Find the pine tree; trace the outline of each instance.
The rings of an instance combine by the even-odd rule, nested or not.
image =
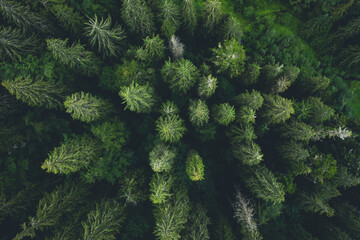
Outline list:
[[[163,39],[161,39],[159,35],[157,35],[150,38],[148,35],[144,40],[143,47],[137,50],[137,54],[136,57],[144,61],[153,62],[153,61],[157,61],[163,59],[164,55],[165,47]]]
[[[179,113],[179,109],[175,103],[173,101],[167,100],[167,101],[162,103],[161,107],[160,112],[163,116],[171,115],[175,115]]]
[[[207,98],[214,94],[217,87],[217,85],[218,81],[216,77],[213,77],[210,73],[209,75],[205,77],[206,76],[201,77],[199,81],[198,92],[199,96],[203,98]]]
[[[238,159],[242,162],[242,164],[251,166],[259,164],[263,159],[263,153],[262,155],[260,146],[253,142],[249,143],[251,144],[245,144],[247,145],[241,144],[235,145],[233,150],[234,154],[234,157]]]
[[[186,162],[186,171],[191,181],[200,181],[204,179],[204,166],[203,161],[197,151],[191,150],[188,154]]]
[[[36,213],[35,217],[29,217],[29,223],[22,223],[22,231],[15,236],[14,240],[19,240],[25,237],[29,237],[34,238],[37,230],[43,231],[44,229],[57,224],[59,220],[62,216],[75,210],[78,204],[80,204],[87,193],[86,189],[82,185],[76,184],[66,184],[58,186],[51,194],[47,193],[40,199],[38,207]]]
[[[184,240],[209,240],[210,238],[209,234],[208,225],[210,225],[210,219],[207,215],[207,211],[206,210],[202,205],[198,204],[192,208],[192,210],[190,213],[189,220],[185,229]]]
[[[35,51],[38,43],[37,39],[34,34],[27,38],[24,33],[19,29],[14,29],[11,27],[2,27],[0,31],[0,56],[1,60],[10,59],[14,61],[21,58],[21,57],[31,53]]]
[[[174,160],[177,154],[177,150],[173,147],[171,147],[162,143],[156,145],[150,153],[149,155],[150,165],[153,171],[156,172],[168,172],[171,170],[174,163]]]
[[[127,26],[129,27],[130,31],[134,33],[139,34],[143,37],[151,34],[154,30],[154,26],[153,15],[149,8],[143,0],[123,0],[121,12],[122,18]]]
[[[68,39],[63,40],[59,39],[46,39],[47,45],[48,50],[53,54],[54,58],[58,60],[63,64],[68,66],[73,69],[80,69],[84,74],[88,75],[97,74],[99,71],[99,61],[92,52],[85,50],[85,47],[79,43],[74,43],[70,46],[71,47],[67,46]]]
[[[31,106],[38,106],[48,108],[58,108],[62,107],[62,103],[64,96],[64,88],[60,84],[49,81],[46,81],[42,78],[38,79],[34,81],[29,77],[17,77],[12,81],[8,80],[1,83],[1,85],[7,89],[11,95],[15,95],[17,99]]]
[[[226,126],[228,125],[235,120],[235,110],[233,106],[232,106],[228,103],[224,103],[222,104],[214,105],[212,109],[213,117],[214,121],[219,124],[222,125]]]
[[[245,51],[239,41],[233,38],[229,40],[225,40],[223,44],[219,43],[217,48],[212,49],[213,54],[212,63],[218,68],[218,72],[224,72],[229,74],[230,78],[238,77],[243,73],[245,69],[244,65],[246,60]]]
[[[208,30],[208,32],[211,32],[218,23],[219,23],[223,16],[222,4],[220,0],[209,0],[205,2],[203,15],[205,19],[205,25]]]
[[[200,74],[197,68],[188,60],[183,59],[179,59],[174,62],[166,61],[164,66],[162,67],[161,72],[164,80],[170,84],[170,89],[174,92],[176,92],[180,94],[184,94],[188,92],[190,88],[195,85],[196,81]]]
[[[121,87],[121,89],[119,93],[119,95],[123,100],[123,104],[127,104],[126,105],[125,109],[129,109],[130,111],[134,111],[138,113],[149,113],[155,103],[154,94],[154,89],[150,86],[148,84],[143,86],[138,84],[133,81],[131,85],[129,86],[125,86]]]
[[[265,100],[263,116],[267,119],[268,123],[272,124],[276,124],[285,122],[295,112],[293,106],[292,107],[293,104],[291,100],[284,98],[278,95],[265,95]]]
[[[54,150],[49,153],[48,157],[40,167],[48,172],[56,174],[69,174],[80,170],[87,167],[94,160],[97,155],[98,146],[96,142],[89,136],[86,135],[82,136],[77,136],[71,139],[66,139],[59,147],[55,147]]]
[[[244,197],[238,189],[236,189],[235,201],[231,204],[234,210],[234,217],[238,223],[240,223],[242,227],[241,226],[241,231],[245,240],[261,240],[262,238],[258,229],[257,223],[256,222],[254,218],[255,213],[254,208],[249,200]]]
[[[209,121],[209,110],[205,102],[205,101],[199,99],[197,100],[192,100],[190,101],[189,110],[189,118],[191,123],[195,126],[201,126],[205,124]]]
[[[240,23],[240,21],[233,16],[229,16],[225,24],[225,38],[229,40],[234,38],[235,39],[239,41],[241,40],[242,34],[243,36],[242,29]]]
[[[120,51],[120,45],[123,44],[124,40],[126,37],[124,31],[120,25],[116,25],[111,28],[111,23],[112,21],[110,15],[105,21],[103,18],[99,21],[96,14],[93,20],[90,18],[88,24],[87,22],[85,28],[86,34],[89,38],[90,42],[90,46],[97,47],[98,52],[103,54],[104,57],[111,56],[117,56]]]
[[[117,120],[112,120],[114,121],[108,121],[95,125],[91,126],[91,131],[103,144],[106,150],[110,150],[112,149],[117,150],[121,150],[128,140],[129,138],[130,133],[128,129],[126,127],[124,122],[121,122]]]
[[[237,111],[236,117],[236,121],[242,124],[251,124],[255,123],[256,115],[255,110],[250,107],[244,106],[245,107],[241,107],[239,111]]]
[[[177,30],[181,23],[179,17],[180,19],[180,13],[177,5],[171,0],[164,0],[160,8],[161,9],[160,16],[161,17],[163,22],[162,23],[161,30],[165,36],[169,38],[170,36],[175,34]]]
[[[173,183],[174,180],[171,175],[169,175],[158,173],[154,173],[150,183],[150,200],[151,200],[153,204],[162,204],[169,200],[169,199],[172,195],[172,193],[170,193]]]
[[[50,11],[54,14],[56,18],[59,22],[65,29],[70,31],[74,33],[79,33],[80,30],[82,30],[84,20],[82,16],[71,7],[66,4],[56,4],[52,6],[50,6]]]
[[[184,121],[178,116],[180,115],[170,115],[163,117],[162,115],[156,122],[156,128],[160,136],[161,140],[166,141],[171,143],[176,142],[178,142],[186,131],[186,127],[184,125]]]
[[[286,123],[282,129],[282,134],[281,132],[282,137],[287,138],[298,141],[302,141],[307,142],[315,136],[316,134],[313,128],[310,126],[304,123],[299,121],[294,120],[289,123]]]
[[[276,179],[274,175],[270,170],[263,166],[256,168],[253,174],[250,178],[246,179],[246,183],[249,188],[253,194],[257,197],[261,199],[275,203],[279,203],[284,201],[285,192],[283,184],[279,183]]]
[[[290,167],[290,170],[295,176],[304,174],[308,174],[312,171],[309,165],[306,161],[309,157],[310,155],[308,150],[304,148],[303,144],[291,140],[283,144],[278,148],[278,153],[279,151],[280,155]]]
[[[258,80],[260,75],[260,70],[262,69],[256,62],[254,63],[250,63],[248,64],[244,73],[244,76],[242,77],[242,81],[245,85],[249,85],[257,83]]]
[[[236,96],[233,99],[235,103],[241,106],[249,107],[255,110],[257,110],[261,108],[263,104],[264,100],[264,99],[261,94],[261,93],[255,90],[251,90],[253,91],[250,93],[247,91]]]
[[[311,107],[310,116],[312,122],[317,123],[322,123],[322,122],[330,120],[335,114],[335,111],[330,107],[326,105],[322,102],[320,98],[310,97],[308,100],[309,103]]]
[[[162,205],[157,206],[154,212],[155,222],[155,227],[154,234],[158,240],[176,240],[181,239],[180,233],[184,228],[187,222],[189,217],[190,208],[190,203],[189,198],[187,192],[184,188],[179,188],[181,189],[176,189],[173,198],[168,202]]]
[[[230,131],[226,133],[231,139],[231,144],[236,147],[236,146],[241,145],[244,143],[248,143],[248,144],[252,143],[253,140],[257,139],[257,137],[255,134],[254,130],[254,126],[250,124],[240,124],[239,126],[233,125],[230,127]]]
[[[78,120],[83,121],[88,123],[102,119],[109,113],[112,111],[112,107],[110,103],[105,100],[96,96],[92,96],[90,93],[78,92],[66,97],[64,104],[67,113],[71,114],[72,118]]]
[[[173,57],[173,59],[179,59],[183,57],[184,49],[184,44],[180,42],[180,40],[177,36],[173,35],[170,38],[169,43],[169,47]]]
[[[197,15],[196,10],[194,4],[194,0],[183,0],[182,3],[182,14],[181,14],[183,18],[185,27],[188,29],[191,34],[193,34],[195,29],[197,25]]]
[[[101,200],[100,204],[96,204],[96,209],[90,212],[87,216],[87,220],[82,223],[84,230],[83,240],[116,240],[116,234],[118,233],[122,223],[124,222],[125,218],[124,208],[118,203],[114,201],[106,200]]]
[[[0,0],[0,13],[5,19],[14,24],[18,27],[24,30],[36,30],[45,33],[49,33],[52,29],[50,25],[48,20],[44,18],[40,15],[36,13],[32,12],[28,6],[24,6],[20,3],[15,1],[5,0]]]

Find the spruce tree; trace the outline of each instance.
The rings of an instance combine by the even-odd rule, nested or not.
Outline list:
[[[190,213],[189,220],[184,231],[185,231],[184,238],[186,240],[210,240],[208,225],[210,225],[210,219],[207,215],[207,211],[206,210],[202,205],[198,204],[196,204],[192,209]]]
[[[223,44],[219,43],[218,48],[212,49],[213,55],[212,62],[218,70],[219,73],[228,73],[231,78],[239,77],[243,73],[245,69],[244,65],[246,60],[245,51],[239,41],[233,38],[229,40],[225,40]]]
[[[59,22],[65,29],[70,31],[73,33],[77,34],[82,28],[84,20],[82,16],[76,11],[71,7],[66,4],[54,4],[56,5],[50,6],[50,11],[54,14],[56,18]]]
[[[305,193],[301,193],[300,196],[300,202],[303,209],[307,212],[314,213],[323,214],[329,217],[333,216],[335,212],[333,208],[327,203],[327,198],[318,193],[307,194]]]
[[[87,22],[85,28],[86,34],[89,38],[90,42],[90,46],[97,47],[98,52],[103,54],[104,57],[111,56],[117,56],[120,51],[120,45],[123,44],[124,40],[126,37],[124,31],[120,25],[116,25],[111,28],[111,23],[112,21],[110,16],[104,20],[103,18],[99,21],[96,14],[93,20],[90,18],[88,24]]]
[[[122,7],[121,12],[122,18],[127,26],[129,27],[130,31],[134,33],[139,34],[144,37],[151,34],[154,30],[154,26],[153,15],[150,10],[150,9],[143,0],[122,0]]]
[[[278,77],[283,71],[284,66],[283,64],[281,65],[278,63],[274,63],[276,64],[268,64],[263,67],[263,69],[264,75],[267,80],[272,80]]]
[[[197,151],[191,150],[188,154],[186,162],[186,170],[187,174],[192,181],[200,181],[204,179],[204,166],[203,161]]]
[[[205,20],[204,22],[206,27],[208,30],[208,32],[211,32],[218,23],[219,23],[223,16],[222,4],[220,0],[209,0],[205,2],[203,13],[203,16]]]
[[[137,50],[137,55],[135,56],[141,60],[151,62],[157,61],[163,59],[165,48],[164,42],[163,39],[161,39],[159,35],[157,35],[150,38],[148,35],[143,41],[143,47]]]
[[[282,128],[282,132],[281,134],[283,137],[298,141],[302,141],[307,142],[315,136],[316,134],[313,128],[310,126],[302,122],[294,120],[289,123],[286,123]]]
[[[66,97],[64,104],[67,113],[71,114],[72,118],[78,120],[83,121],[88,123],[91,122],[103,119],[106,115],[112,111],[112,107],[110,103],[105,100],[100,98],[96,96],[92,96],[90,93],[78,92]]]
[[[218,104],[213,106],[212,108],[212,112],[213,118],[215,122],[221,125],[227,126],[228,125],[235,120],[235,110],[233,106],[232,106],[228,103],[224,103],[222,104]]]
[[[150,165],[153,171],[156,172],[168,172],[171,170],[174,163],[174,160],[177,154],[177,152],[175,148],[169,146],[162,143],[161,143],[157,145],[156,145],[149,154]]]
[[[54,58],[58,60],[63,64],[68,66],[73,69],[78,69],[82,72],[87,75],[97,74],[99,70],[99,66],[100,62],[99,61],[92,52],[86,50],[84,46],[79,43],[74,43],[68,47],[67,45],[68,39],[63,40],[59,39],[46,39],[47,47],[49,51],[53,54]]]
[[[174,179],[173,179],[171,175],[164,174],[158,173],[154,173],[150,183],[150,200],[151,200],[153,204],[162,204],[169,200],[169,198],[173,195],[170,191],[172,187]]]
[[[250,124],[240,124],[239,126],[235,125],[233,125],[230,127],[230,131],[226,134],[231,138],[231,142],[234,148],[244,143],[253,143],[251,142],[257,138],[257,137],[255,134],[254,126]]]
[[[214,77],[210,74],[211,75],[201,77],[199,81],[198,89],[198,93],[200,97],[205,98],[207,98],[214,94],[217,87],[218,81],[216,77]]]
[[[136,83],[135,84],[134,80],[130,86],[125,86],[121,87],[121,91],[120,89],[119,95],[123,100],[123,104],[127,104],[126,105],[125,109],[129,109],[130,111],[134,111],[138,113],[149,113],[155,103],[154,94],[154,90],[151,86],[147,85],[140,85]]]
[[[196,10],[194,4],[195,1],[193,0],[183,0],[182,3],[182,14],[181,14],[183,18],[185,27],[188,29],[191,34],[193,34],[195,29],[197,25],[197,15]]]
[[[170,115],[163,117],[162,115],[156,122],[156,128],[160,136],[161,140],[166,141],[171,143],[176,142],[178,142],[186,131],[186,127],[184,125],[184,121],[178,116],[180,115]]]
[[[236,121],[242,124],[251,124],[255,123],[256,115],[256,114],[255,110],[250,107],[245,106],[240,108],[236,115]]]
[[[257,197],[266,201],[269,201],[273,203],[279,203],[285,201],[285,193],[283,184],[279,183],[276,179],[274,175],[270,170],[263,166],[260,166],[254,170],[253,174],[250,178],[246,179],[246,183],[252,193]]]
[[[246,69],[243,76],[242,77],[242,81],[245,85],[249,85],[257,83],[258,80],[260,75],[260,71],[262,68],[255,62],[256,63],[251,63],[247,64]]]
[[[163,22],[162,23],[161,30],[164,35],[169,38],[170,36],[175,34],[177,30],[181,23],[179,17],[180,19],[180,15],[179,8],[175,3],[174,1],[170,0],[164,0],[161,5],[160,8],[161,9],[160,16],[161,17]]]
[[[243,35],[242,30],[240,23],[240,21],[233,16],[229,16],[225,24],[225,38],[228,39],[232,39],[241,40],[241,36]]]
[[[201,126],[207,123],[209,119],[209,110],[205,102],[205,101],[198,99],[199,100],[194,100],[190,101],[189,110],[189,118],[191,123],[195,126]]]
[[[175,115],[179,113],[179,109],[175,103],[173,101],[167,100],[167,101],[162,103],[161,107],[160,112],[163,116],[171,115]]]
[[[234,97],[234,102],[239,105],[242,106],[248,107],[253,109],[256,110],[260,109],[262,107],[264,100],[264,99],[261,94],[261,93],[255,90],[251,90],[253,91],[250,94],[247,90],[245,93],[242,93]]]
[[[58,108],[62,107],[62,103],[64,96],[64,88],[60,84],[50,81],[46,81],[42,78],[35,80],[35,81],[29,77],[18,77],[11,81],[10,80],[4,81],[0,84],[8,90],[11,95],[15,95],[16,99],[20,100],[25,103],[31,106],[38,106],[48,108]]]
[[[73,138],[69,139],[66,138],[65,140],[59,147],[55,147],[54,150],[49,153],[48,158],[44,162],[41,167],[41,168],[49,172],[56,174],[69,174],[80,170],[88,167],[90,163],[94,160],[97,155],[98,148],[97,144],[90,136],[85,135],[83,136],[77,136]]]
[[[116,240],[116,235],[119,231],[123,222],[124,222],[125,218],[124,208],[118,203],[114,201],[106,200],[101,200],[100,204],[96,204],[96,209],[90,212],[87,216],[87,220],[82,223],[84,229],[83,240]]]
[[[179,59],[174,62],[166,61],[164,66],[162,67],[161,72],[163,78],[166,82],[170,84],[170,88],[174,93],[184,94],[188,92],[195,84],[200,74],[198,70],[195,65],[194,65],[188,60],[183,59]]]
[[[272,124],[276,124],[285,122],[295,112],[294,110],[292,101],[288,99],[282,97],[278,95],[265,95],[265,100],[263,116],[267,119],[268,123]]]
[[[238,159],[242,162],[242,164],[251,166],[259,164],[263,159],[263,154],[262,154],[260,146],[253,142],[249,143],[251,144],[245,144],[247,145],[241,144],[236,145],[232,148],[234,148],[233,153],[234,151],[234,157]]]
[[[310,97],[308,100],[309,103],[311,107],[310,113],[310,117],[313,122],[316,123],[322,123],[322,122],[330,120],[335,114],[335,111],[330,107],[326,105],[322,102],[320,98]]]

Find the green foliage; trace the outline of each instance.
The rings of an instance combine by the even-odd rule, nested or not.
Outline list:
[[[198,88],[198,92],[199,96],[203,98],[207,98],[214,94],[217,87],[217,85],[218,81],[216,77],[213,77],[210,73],[207,77],[204,76],[200,78]]]
[[[257,110],[261,108],[263,104],[264,100],[259,91],[253,90],[252,91],[250,94],[247,90],[245,93],[242,93],[234,97],[234,102],[239,105],[251,108],[255,110]]]
[[[77,33],[81,30],[82,30],[84,20],[82,16],[76,11],[71,7],[66,4],[56,4],[52,6],[50,6],[50,11],[54,14],[56,18],[59,22],[66,30],[70,30],[72,32]]]
[[[34,34],[28,37],[19,29],[14,29],[11,27],[2,27],[0,31],[0,56],[1,60],[10,59],[14,61],[22,57],[35,51],[37,47],[38,41]]]
[[[327,89],[330,83],[330,79],[324,76],[317,76],[319,77],[314,77],[306,78],[302,83],[301,87],[308,93],[314,94]]]
[[[161,71],[164,81],[170,84],[170,89],[174,92],[180,94],[185,94],[195,85],[196,81],[200,74],[196,66],[192,64],[189,60],[186,60],[182,58],[174,62],[166,61],[164,66],[162,67]]]
[[[150,62],[155,61],[159,61],[157,60],[163,59],[164,55],[165,47],[163,39],[161,39],[159,35],[157,35],[150,38],[148,35],[144,40],[143,47],[137,50],[136,55],[138,59]]]
[[[209,119],[209,110],[204,100],[198,99],[199,100],[194,100],[190,101],[189,110],[189,118],[191,123],[195,126],[201,126],[207,123]]]
[[[238,146],[240,143],[240,145],[245,142],[248,143],[253,143],[251,142],[257,138],[257,137],[255,134],[253,125],[249,124],[240,124],[239,126],[233,125],[230,128],[230,132],[227,133],[228,136],[231,137],[231,142],[234,148],[234,146]]]
[[[55,148],[50,153],[47,158],[42,165],[41,168],[49,172],[57,174],[69,174],[80,170],[83,168],[87,168],[91,161],[95,159],[97,152],[98,146],[97,148],[96,142],[86,135],[80,137],[75,137],[71,139],[66,139],[60,146]]]
[[[228,39],[235,39],[239,41],[240,40],[242,35],[243,35],[242,28],[239,21],[233,16],[229,16],[225,24],[225,38]]]
[[[234,78],[240,76],[245,69],[244,65],[246,60],[245,51],[239,41],[233,38],[229,40],[225,40],[223,46],[220,42],[217,49],[212,49],[213,54],[212,63],[218,68],[218,72],[224,72],[229,74],[230,78]]]
[[[59,39],[46,39],[47,49],[51,52],[55,59],[73,69],[80,69],[84,74],[88,75],[97,74],[99,70],[99,61],[92,52],[85,50],[85,47],[79,43],[74,43],[69,47],[67,45],[68,39],[63,40]]]
[[[239,111],[237,111],[236,117],[236,121],[240,123],[247,124],[251,124],[255,123],[256,115],[255,110],[250,107],[244,106],[245,107],[241,107]]]
[[[88,240],[96,239],[97,240],[116,240],[116,233],[118,233],[121,226],[125,219],[124,212],[124,208],[118,203],[114,201],[107,200],[103,200],[98,204],[96,205],[96,209],[90,212],[87,216],[87,220],[82,223],[84,230],[84,234],[83,239]]]
[[[161,9],[160,16],[161,17],[163,22],[162,23],[161,30],[166,37],[171,37],[169,36],[174,35],[181,23],[179,19],[180,18],[180,14],[178,6],[172,1],[170,0],[164,0],[160,8]]]
[[[174,180],[171,175],[169,175],[158,173],[154,173],[150,183],[150,200],[151,200],[153,204],[162,204],[168,201],[169,198],[173,195],[170,191],[172,187]]]
[[[311,161],[313,165],[313,167],[312,174],[314,178],[314,182],[319,182],[323,183],[324,179],[330,179],[334,177],[337,171],[337,161],[333,158],[331,154],[325,154],[327,155],[321,154],[316,154],[316,155],[312,157]]]
[[[310,97],[308,100],[311,107],[310,116],[311,120],[315,123],[322,123],[322,122],[330,120],[335,114],[335,111],[330,107],[326,105],[322,102],[320,98]]]
[[[97,46],[98,52],[103,54],[103,56],[117,56],[120,50],[119,46],[121,45],[126,37],[124,32],[121,26],[117,25],[111,27],[111,19],[110,15],[105,21],[103,18],[99,21],[96,14],[93,20],[90,18],[88,24],[87,22],[85,28],[86,34],[89,38],[90,42],[90,46],[94,47]]]
[[[244,76],[242,77],[242,81],[245,85],[249,85],[257,83],[258,80],[260,75],[260,71],[262,68],[255,62],[256,63],[251,63],[247,64],[246,71],[245,69]]]
[[[66,97],[64,104],[67,113],[71,114],[72,118],[78,120],[83,121],[88,123],[102,119],[109,113],[112,111],[112,107],[110,103],[96,96],[92,96],[90,93],[78,92]]]
[[[223,240],[233,240],[237,239],[234,234],[232,230],[231,226],[228,221],[224,216],[219,216],[216,222],[214,228],[215,226],[214,234],[216,238],[216,239]]]
[[[175,115],[179,113],[179,109],[175,103],[169,100],[166,100],[168,101],[162,103],[160,111],[163,116],[171,115]]]
[[[138,34],[142,36],[150,35],[154,30],[153,14],[151,12],[149,8],[143,0],[123,0],[122,3],[121,15],[124,22],[129,28],[131,32]]]
[[[205,25],[208,30],[208,32],[211,32],[215,26],[219,23],[223,16],[222,3],[220,0],[209,0],[205,2],[203,13],[203,17],[205,18]]]
[[[209,233],[208,226],[210,223],[210,219],[207,215],[207,211],[206,210],[202,205],[198,204],[192,209],[192,210],[189,217],[189,220],[185,229],[184,239],[187,240],[209,240],[210,238]]]
[[[121,87],[121,89],[119,93],[119,95],[123,100],[123,104],[127,104],[126,105],[125,109],[129,109],[130,111],[134,111],[138,113],[148,113],[152,110],[151,109],[155,102],[154,95],[154,90],[151,86],[147,85],[140,85],[134,82],[129,86],[125,86]]]
[[[243,145],[245,144],[240,144],[233,146],[234,157],[238,159],[242,162],[242,164],[251,166],[259,164],[263,159],[263,154],[262,154],[260,146],[253,142],[248,143],[250,144]]]
[[[301,204],[304,210],[308,212],[316,213],[320,214],[324,214],[329,217],[333,216],[334,214],[334,209],[326,202],[326,198],[325,198],[318,193],[316,193],[309,195],[302,193],[301,196]]]
[[[168,172],[171,170],[174,163],[174,160],[177,154],[177,150],[173,147],[171,147],[162,143],[161,143],[157,145],[156,145],[149,154],[150,165],[153,171],[156,172],[164,172],[162,171]]]
[[[274,175],[270,170],[265,167],[261,166],[261,167],[256,168],[253,174],[250,178],[246,179],[246,183],[253,194],[257,197],[261,199],[275,203],[279,203],[284,201],[285,192],[283,184],[279,183],[276,179]]]
[[[285,159],[285,161],[289,164],[291,172],[296,176],[296,175],[307,174],[311,172],[311,168],[310,167],[306,162],[310,155],[308,150],[304,148],[303,144],[293,141],[289,141],[279,146],[279,152],[281,157]]]
[[[310,117],[311,109],[311,104],[307,101],[302,100],[301,102],[295,102],[294,105],[295,115],[298,120],[305,120],[309,118]]]
[[[171,143],[176,142],[178,142],[186,131],[186,127],[184,125],[184,121],[177,115],[169,115],[164,117],[162,115],[156,122],[156,128],[160,136],[161,140],[166,141]]]
[[[136,205],[141,202],[147,199],[147,195],[145,193],[143,188],[144,186],[145,179],[143,174],[144,174],[142,170],[137,169],[135,170],[131,170],[126,172],[121,180],[121,186],[119,190],[118,195],[120,198],[125,200],[125,205],[130,204]]]
[[[214,105],[212,109],[213,117],[214,121],[219,124],[227,126],[228,125],[235,120],[235,110],[233,106],[232,106],[228,103],[224,103],[222,104]]]
[[[119,150],[121,150],[124,144],[128,141],[130,133],[128,129],[125,127],[125,123],[117,120],[113,120],[115,121],[109,121],[98,124],[91,127],[91,131],[103,144],[106,150],[114,149]]]
[[[285,122],[286,120],[290,118],[291,115],[295,113],[293,106],[292,107],[293,104],[291,100],[284,98],[278,95],[265,95],[265,100],[263,116],[267,119],[268,123],[272,124],[276,124]]]
[[[270,80],[274,79],[280,75],[283,71],[284,66],[283,64],[281,65],[278,63],[274,64],[268,64],[263,67],[264,75],[266,79]]]
[[[188,154],[186,161],[186,170],[187,174],[192,181],[199,181],[204,180],[204,166],[203,161],[197,151],[191,150]]]
[[[25,103],[31,106],[42,106],[46,108],[61,108],[64,95],[64,88],[60,84],[50,81],[46,81],[42,78],[35,80],[35,81],[29,77],[18,77],[13,80],[4,81],[0,84],[8,90],[11,95],[15,95],[16,99],[20,100]]]
[[[302,141],[307,142],[315,136],[316,134],[313,128],[310,126],[302,122],[293,120],[290,123],[286,123],[282,129],[282,137],[291,139],[297,141]]]
[[[197,25],[197,15],[196,10],[194,5],[195,1],[193,0],[186,0],[182,1],[182,14],[181,14],[183,18],[185,27],[193,34],[195,29]]]

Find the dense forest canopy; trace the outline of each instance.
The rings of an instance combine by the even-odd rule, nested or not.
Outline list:
[[[256,240],[319,240],[360,239],[360,141],[360,2],[356,0],[0,0],[0,240],[19,239],[73,240],[77,239],[130,240],[150,239],[169,240],[233,240],[237,239]]]

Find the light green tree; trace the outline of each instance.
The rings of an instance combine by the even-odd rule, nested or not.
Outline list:
[[[203,10],[203,16],[205,20],[204,22],[206,27],[208,30],[208,32],[211,32],[218,23],[219,23],[223,16],[222,4],[220,0],[206,0],[205,3]]]
[[[228,103],[224,103],[222,104],[218,104],[213,106],[212,109],[212,113],[214,121],[219,124],[227,126],[228,125],[235,120],[235,108]]]
[[[186,162],[186,170],[187,174],[192,181],[200,181],[204,179],[204,167],[203,160],[200,156],[199,153],[194,150],[191,150],[188,154]]]
[[[103,200],[98,204],[96,204],[96,209],[89,212],[87,216],[87,220],[82,223],[84,229],[83,240],[116,240],[116,234],[119,233],[121,226],[125,219],[125,212],[123,206],[118,203],[114,201],[107,200]]]
[[[168,100],[164,102],[163,102],[161,106],[160,113],[164,116],[171,115],[175,115],[179,113],[179,109],[175,103],[172,101]]]
[[[184,122],[180,117],[179,115],[170,115],[163,117],[162,115],[156,122],[156,128],[160,136],[161,140],[166,141],[171,143],[176,142],[178,142],[186,131],[186,126],[185,128]]]
[[[322,123],[322,122],[330,120],[335,114],[335,110],[330,107],[324,104],[320,98],[312,97],[311,96],[308,100],[308,104],[309,103],[311,107],[310,113],[310,117],[312,121],[312,122],[317,123]]]
[[[150,9],[143,0],[123,0],[122,3],[121,16],[125,23],[129,28],[131,32],[139,34],[143,37],[149,35],[153,32],[155,28],[153,19],[153,15]]]
[[[63,64],[68,66],[73,69],[77,69],[81,70],[84,74],[89,75],[96,74],[99,72],[99,68],[100,62],[91,51],[87,51],[84,46],[79,43],[74,43],[70,46],[67,46],[68,39],[63,40],[59,39],[46,39],[47,49],[51,52],[55,59],[56,59]]]
[[[112,111],[112,104],[107,101],[101,98],[94,96],[89,93],[78,92],[66,97],[64,104],[67,113],[71,114],[72,118],[78,120],[89,123],[95,121],[102,119],[109,113]]]
[[[250,124],[240,124],[239,126],[235,125],[232,125],[230,128],[230,132],[227,132],[227,134],[231,139],[231,143],[236,146],[240,145],[246,142],[250,144],[254,140],[257,138],[254,131],[254,126]]]
[[[163,22],[162,23],[161,30],[165,36],[169,38],[170,36],[175,34],[177,30],[181,23],[179,17],[180,19],[180,15],[179,8],[175,3],[174,1],[170,0],[164,0],[160,8],[161,9],[160,16],[161,17]]]
[[[316,135],[316,133],[312,127],[304,123],[299,121],[294,120],[289,123],[287,123],[282,127],[282,131],[281,135],[286,138],[289,138],[298,141],[303,141],[307,142],[311,139]]]
[[[251,166],[259,164],[263,159],[263,154],[262,154],[260,146],[253,142],[252,142],[248,144],[240,144],[236,145],[233,147],[234,157],[238,159],[242,162],[242,164]]]
[[[247,179],[246,178],[246,183],[252,193],[257,197],[261,199],[275,203],[279,203],[285,201],[285,193],[283,184],[278,182],[272,172],[264,166],[260,166],[254,170],[253,175]]]
[[[110,16],[104,20],[103,18],[99,21],[96,14],[93,20],[91,17],[86,24],[85,29],[86,34],[89,38],[91,47],[97,47],[98,52],[103,54],[104,57],[111,56],[117,56],[120,50],[120,46],[124,41],[126,37],[125,33],[120,25],[116,25],[111,28],[111,23],[112,21]]]
[[[246,58],[245,51],[239,41],[233,38],[229,40],[225,40],[223,44],[219,43],[217,48],[212,49],[213,54],[212,61],[215,66],[218,70],[218,72],[223,72],[229,74],[230,78],[234,78],[240,76],[244,72],[245,68],[245,62]]]
[[[217,85],[218,81],[216,77],[213,77],[210,73],[208,76],[204,76],[200,78],[198,88],[198,92],[199,96],[203,98],[207,98],[214,94],[217,87]]]
[[[307,194],[303,192],[303,193],[300,194],[300,202],[302,206],[303,209],[307,212],[314,213],[323,214],[329,217],[333,216],[335,212],[335,211],[327,202],[328,199],[321,194],[317,193]]]
[[[268,123],[273,124],[283,123],[284,122],[291,117],[291,115],[295,113],[293,106],[293,104],[291,100],[284,98],[278,95],[265,95],[265,100],[264,107],[263,116],[267,119]]]
[[[1,60],[10,59],[14,61],[22,57],[35,51],[37,47],[38,42],[34,34],[28,37],[26,37],[24,33],[19,29],[15,29],[11,27],[1,27],[0,32],[0,56]]]
[[[177,150],[173,147],[171,147],[162,143],[158,144],[158,146],[157,144],[149,154],[150,165],[153,171],[156,172],[168,172],[171,170],[174,163],[174,160],[177,154]]]
[[[256,115],[256,113],[254,109],[250,107],[246,106],[244,106],[240,108],[236,115],[236,121],[242,124],[251,124],[255,123]]]
[[[261,93],[255,90],[251,90],[253,91],[250,93],[247,91],[236,96],[233,99],[235,103],[241,106],[244,106],[249,107],[255,110],[257,110],[261,108],[263,104],[264,100],[264,99],[261,94]]]
[[[196,10],[194,4],[195,1],[193,0],[183,0],[182,3],[182,14],[181,14],[183,18],[185,27],[189,30],[192,35],[197,25],[197,15]]]
[[[19,100],[31,106],[38,106],[48,108],[58,108],[62,107],[62,102],[64,98],[64,94],[65,90],[60,84],[50,81],[46,81],[42,78],[35,80],[35,81],[29,77],[18,77],[11,81],[10,80],[4,81],[0,84],[8,90],[10,94],[15,96]]]
[[[97,155],[98,148],[97,143],[90,137],[86,135],[82,136],[77,136],[73,138],[69,139],[66,138],[64,142],[58,147],[55,147],[54,150],[49,153],[48,157],[40,167],[48,172],[56,174],[69,174],[80,170],[87,167],[91,162]]]
[[[119,93],[119,95],[123,100],[123,104],[127,104],[126,105],[125,109],[129,109],[130,111],[134,111],[138,113],[149,113],[155,103],[154,94],[154,90],[151,86],[147,85],[140,85],[134,82],[129,86],[125,86],[121,87],[121,89]]]
[[[165,47],[163,39],[161,39],[159,35],[157,35],[150,38],[148,35],[143,41],[143,47],[138,49],[136,53],[136,57],[141,60],[151,62],[159,60],[163,58],[164,56]]]
[[[233,16],[229,16],[225,23],[225,38],[230,40],[231,39],[241,40],[242,34],[243,34],[240,22],[237,18]]]
[[[174,179],[173,179],[171,175],[164,174],[160,173],[154,173],[150,183],[150,200],[151,200],[153,204],[162,204],[169,200],[169,198],[173,195],[170,191],[172,187]]]
[[[162,67],[161,71],[163,78],[166,82],[170,84],[170,89],[174,92],[181,94],[185,94],[195,85],[196,81],[200,74],[198,69],[188,60],[183,59],[179,59],[174,62],[166,61],[164,66]]]
[[[209,111],[208,107],[204,101],[200,99],[196,100],[192,100],[190,101],[189,110],[189,118],[191,123],[196,126],[201,126],[205,124],[209,121]]]

